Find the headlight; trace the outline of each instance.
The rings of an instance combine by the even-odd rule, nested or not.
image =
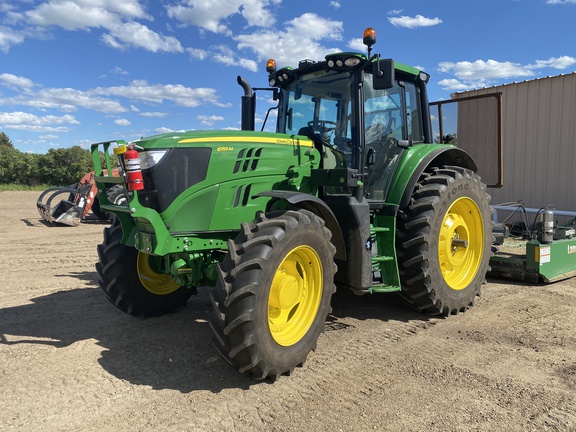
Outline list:
[[[358,65],[360,63],[360,59],[356,57],[350,57],[345,60],[344,64],[349,67],[353,67]]]
[[[168,150],[156,150],[154,151],[147,151],[139,152],[140,162],[141,160],[141,169],[143,170],[151,168],[160,162],[168,152]]]

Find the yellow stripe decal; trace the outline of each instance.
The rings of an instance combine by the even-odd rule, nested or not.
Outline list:
[[[235,137],[213,137],[191,138],[178,141],[178,144],[189,143],[227,142],[264,143],[282,145],[299,145],[313,147],[313,144],[311,140],[290,139],[280,138],[256,137]]]

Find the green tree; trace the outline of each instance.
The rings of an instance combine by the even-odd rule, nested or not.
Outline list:
[[[21,179],[19,183],[32,186],[35,186],[41,183],[41,176],[39,168],[41,163],[42,155],[33,153],[22,153],[22,165],[20,166],[21,172]]]
[[[57,186],[66,186],[76,183],[87,173],[93,170],[91,152],[78,146],[60,149],[50,149],[47,154],[43,155],[31,153],[23,153],[14,147],[8,136],[4,132],[0,132],[0,184],[8,184],[12,183],[26,185],[36,185],[42,183]]]
[[[0,183],[4,184],[13,183],[21,183],[21,170],[23,163],[23,154],[13,147],[5,145],[0,145]]]
[[[55,149],[50,149],[47,154],[43,156],[39,162],[40,168],[39,173],[40,173],[41,182],[58,186],[66,186],[77,182],[87,173],[93,170],[91,155],[89,151],[78,146],[69,148]]]
[[[6,147],[13,148],[14,148],[14,146],[10,139],[5,132],[0,132],[0,148]]]

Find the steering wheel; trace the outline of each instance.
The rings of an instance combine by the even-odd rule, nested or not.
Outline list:
[[[306,124],[314,130],[319,132],[322,133],[330,132],[336,129],[337,123],[333,121],[325,120],[320,120],[316,121],[310,121]],[[329,127],[325,126],[327,125],[332,125]]]

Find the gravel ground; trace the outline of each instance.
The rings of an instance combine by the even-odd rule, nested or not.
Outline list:
[[[409,309],[393,295],[337,296],[316,352],[310,354],[305,366],[273,383],[252,381],[227,365],[213,349],[207,318],[211,305],[205,288],[176,314],[144,321],[124,315],[109,304],[98,287],[95,262],[104,224],[94,220],[75,228],[47,226],[38,216],[35,206],[38,192],[0,192],[0,394],[0,430],[45,431],[157,430],[218,431],[354,431],[382,430],[397,431],[576,431],[576,278],[547,285],[537,285],[490,279],[476,305],[467,312],[447,319],[426,317]]]

